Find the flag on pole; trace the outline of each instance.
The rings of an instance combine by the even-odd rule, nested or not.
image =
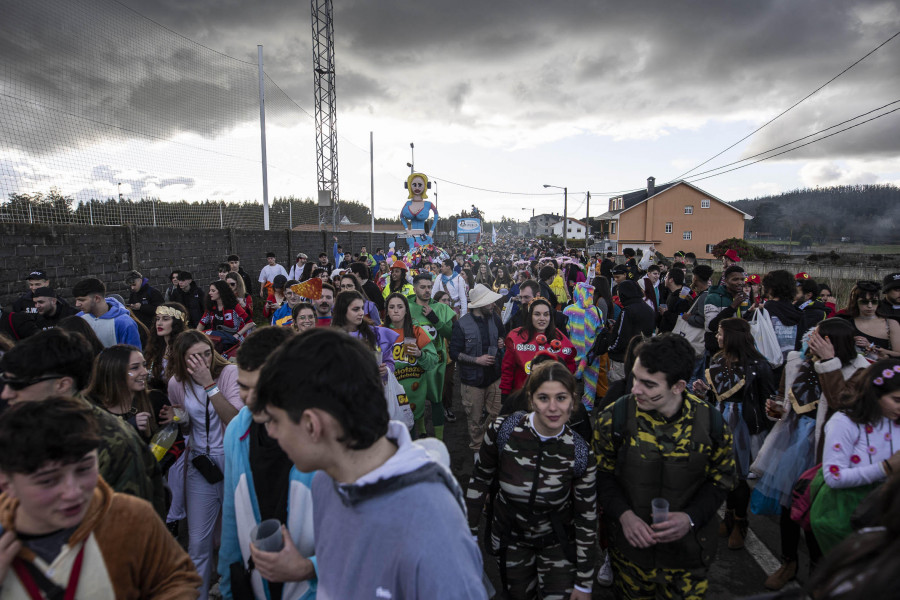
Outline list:
[[[492,243],[496,244],[497,238],[496,224],[495,226],[494,224],[492,231]]]

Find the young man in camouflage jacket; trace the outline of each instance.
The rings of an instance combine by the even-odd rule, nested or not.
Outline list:
[[[685,391],[694,365],[693,350],[684,338],[675,334],[665,334],[648,340],[640,350],[632,372],[634,380],[632,393],[619,399],[602,412],[595,426],[593,445],[598,463],[598,497],[611,531],[610,551],[617,598],[675,597],[702,597],[708,585],[707,569],[715,553],[717,532],[716,511],[736,482],[731,434],[717,409]],[[658,497],[668,501],[668,512],[663,521],[651,525],[651,502]]]

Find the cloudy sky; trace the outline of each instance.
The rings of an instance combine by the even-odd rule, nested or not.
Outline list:
[[[373,131],[376,216],[396,216],[406,196],[403,187],[414,142],[416,168],[438,181],[438,206],[445,216],[476,203],[491,219],[563,211],[562,194],[548,194],[541,184],[569,187],[569,214],[584,216],[584,191],[593,192],[591,215],[602,213],[610,193],[644,186],[649,175],[661,183],[678,177],[744,137],[900,31],[900,10],[896,2],[807,0],[738,2],[587,2],[336,0],[334,9],[341,198],[370,202],[369,133]],[[314,197],[316,181],[310,5],[294,1],[237,2],[221,0],[0,0],[0,192],[46,190],[53,184],[80,199],[115,195],[118,182],[131,198],[262,200],[255,46],[262,44],[265,52],[270,196]],[[809,186],[900,182],[900,111],[797,151],[695,184],[725,201]],[[828,86],[759,132],[690,174],[694,175],[773,148],[900,100],[900,40],[899,36]],[[898,103],[842,126],[848,126],[900,107]]]

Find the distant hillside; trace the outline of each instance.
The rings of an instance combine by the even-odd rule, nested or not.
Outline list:
[[[886,185],[864,185],[795,190],[776,195],[733,201],[733,206],[754,216],[745,226],[746,235],[757,233],[769,234],[775,239],[786,239],[790,236],[797,240],[807,234],[816,242],[836,241],[843,237],[848,237],[857,242],[887,243],[900,241],[900,187]]]

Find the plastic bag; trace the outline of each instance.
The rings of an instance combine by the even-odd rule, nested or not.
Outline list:
[[[415,422],[413,410],[410,406],[404,389],[392,372],[388,369],[387,377],[387,381],[384,386],[384,391],[390,419],[402,422],[411,430],[414,426]]]
[[[763,307],[759,307],[754,313],[750,322],[751,333],[755,341],[758,351],[765,357],[772,367],[777,367],[783,364],[784,358],[768,312]]]

